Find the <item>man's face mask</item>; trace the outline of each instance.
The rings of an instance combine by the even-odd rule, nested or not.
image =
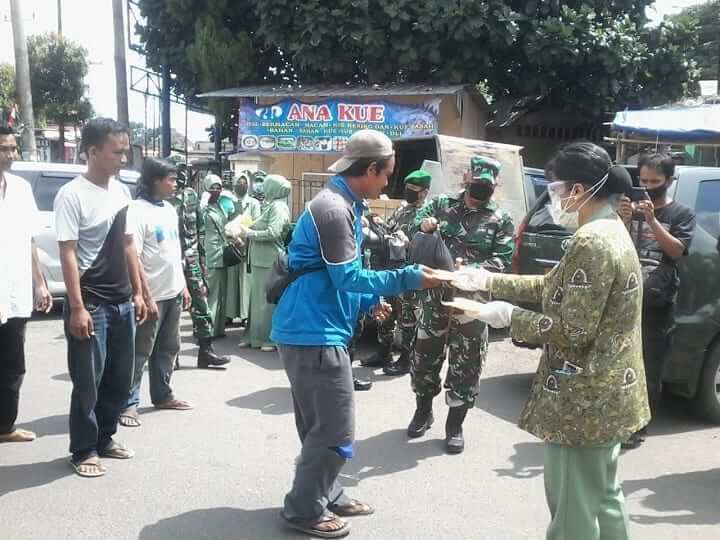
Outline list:
[[[405,190],[405,200],[410,204],[414,204],[418,202],[423,194],[424,190],[419,191],[406,187]]]
[[[248,186],[246,182],[242,182],[237,185],[236,189],[236,193],[239,197],[243,197],[247,194],[248,190]]]
[[[667,193],[669,186],[666,184],[659,187],[652,189],[647,189],[647,192],[653,202],[662,201]]]
[[[479,201],[483,202],[487,202],[492,195],[494,191],[494,187],[489,184],[485,182],[470,182],[467,186],[467,191],[472,198]]]

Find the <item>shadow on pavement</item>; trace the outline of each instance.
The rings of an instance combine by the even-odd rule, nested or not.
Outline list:
[[[156,523],[143,527],[137,540],[176,540],[219,539],[230,538],[238,540],[275,539],[286,538],[300,538],[296,534],[285,528],[280,515],[280,508],[266,508],[254,510],[248,510],[226,507],[195,510],[161,520]]]
[[[71,379],[69,373],[61,373],[55,375],[51,377],[51,380],[66,382],[71,382]]]
[[[540,442],[523,442],[514,444],[515,454],[508,458],[512,465],[512,468],[498,469],[494,469],[498,476],[503,477],[510,477],[518,479],[527,479],[534,478],[543,474],[544,464],[544,444]]]
[[[62,415],[55,415],[37,419],[18,425],[18,427],[35,432],[38,437],[61,435],[67,434],[69,431],[69,422],[67,413]]]
[[[516,374],[485,378],[481,377],[479,391],[475,406],[494,416],[513,424],[517,423],[525,403],[529,395],[533,373]]]
[[[46,462],[37,462],[19,465],[0,466],[0,497],[9,493],[46,485],[67,476],[74,474],[69,464],[69,456],[60,458]]]
[[[263,352],[258,349],[244,348],[237,347],[237,342],[235,342],[233,351],[225,353],[223,354],[232,354],[238,357],[236,361],[246,361],[260,368],[271,371],[276,371],[285,370],[277,352]]]
[[[354,486],[364,479],[410,470],[418,466],[423,460],[445,454],[444,447],[444,438],[434,438],[438,436],[445,437],[442,429],[433,428],[435,432],[435,437],[432,430],[422,439],[410,442],[407,437],[405,429],[390,430],[369,438],[355,441],[356,456],[345,465],[339,479],[344,486]]]
[[[660,524],[693,525],[711,525],[720,524],[720,500],[717,493],[720,488],[720,468],[707,470],[665,475],[649,479],[625,481],[622,486],[626,497],[631,498],[633,493],[641,493],[632,498],[640,498],[643,506],[664,515],[648,515],[634,514],[630,517],[634,522],[647,525]],[[642,493],[647,491],[651,494]]]
[[[697,413],[694,408],[694,401],[677,396],[669,395],[663,395],[659,408],[657,417],[652,421],[648,429],[649,436],[658,435],[668,435],[716,428],[717,426],[704,421]]]
[[[293,404],[290,389],[287,387],[272,387],[241,396],[227,401],[227,405],[244,409],[255,410],[259,411],[263,414],[274,415],[278,415],[289,414],[293,412]]]

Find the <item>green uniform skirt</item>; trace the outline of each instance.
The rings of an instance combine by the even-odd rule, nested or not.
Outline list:
[[[272,322],[272,318],[275,306],[266,302],[265,283],[272,268],[259,267],[253,265],[249,276],[250,290],[249,315],[249,326],[244,341],[257,348],[268,345],[272,345],[270,337]]]

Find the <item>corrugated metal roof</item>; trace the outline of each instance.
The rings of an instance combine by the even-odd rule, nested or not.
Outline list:
[[[290,85],[284,86],[264,85],[233,88],[204,93],[195,96],[199,98],[222,97],[230,98],[275,97],[281,98],[296,97],[336,97],[399,96],[432,95],[452,95],[464,90],[475,91],[474,86],[466,84],[452,85],[440,85],[408,84],[360,86],[356,85],[326,85],[314,84],[312,85]]]

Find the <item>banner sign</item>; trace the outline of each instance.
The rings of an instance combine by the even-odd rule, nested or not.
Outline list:
[[[241,150],[254,150],[266,152],[292,152],[309,153],[342,152],[348,138],[356,131],[363,129],[373,129],[383,132],[392,139],[425,137],[437,134],[440,99],[422,104],[399,104],[382,101],[372,102],[361,102],[333,99],[310,103],[290,99],[271,105],[261,106],[242,102],[239,108],[239,121],[238,142]]]

